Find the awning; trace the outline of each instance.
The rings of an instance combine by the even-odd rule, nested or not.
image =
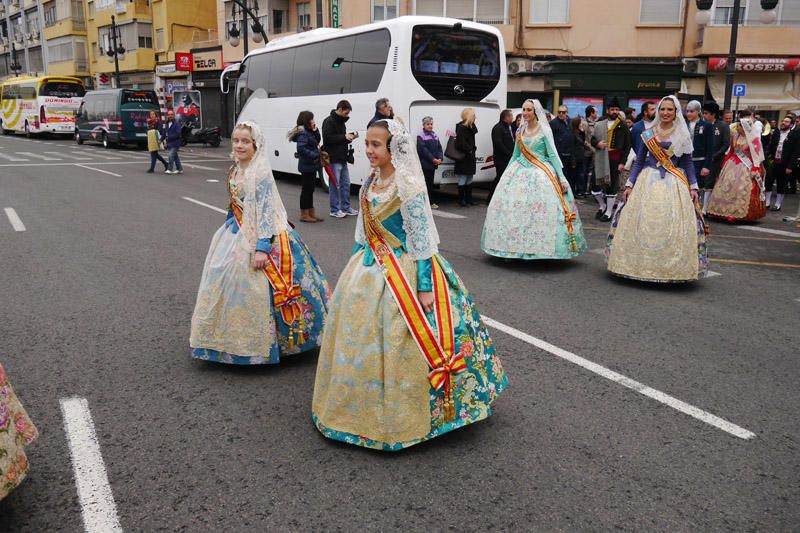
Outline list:
[[[772,74],[768,73],[751,74],[737,73],[735,79],[735,83],[746,83],[746,96],[741,97],[739,101],[739,108],[751,107],[757,110],[777,110],[800,109],[800,88],[796,82],[796,75],[785,73]],[[718,104],[722,105],[724,101],[725,81],[725,73],[721,73],[708,76],[709,88],[713,97]],[[736,105],[735,96],[732,100],[732,106]]]

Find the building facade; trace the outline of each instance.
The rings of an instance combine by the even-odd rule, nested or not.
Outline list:
[[[44,74],[47,61],[42,30],[44,23],[42,4],[40,0],[0,0],[0,79],[15,74],[10,67],[15,64],[22,68],[18,73],[27,74]]]

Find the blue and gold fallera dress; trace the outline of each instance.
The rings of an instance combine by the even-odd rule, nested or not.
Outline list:
[[[235,183],[232,174],[228,180],[230,203],[227,219],[214,235],[205,263],[191,326],[192,357],[209,361],[241,365],[274,364],[280,362],[280,357],[312,350],[320,345],[330,292],[326,278],[298,233],[284,220],[277,235],[265,236],[261,231],[255,249],[269,254],[278,271],[283,267],[287,269],[282,278],[286,286],[274,287],[266,269],[256,270],[252,267],[253,246],[240,228],[247,195],[243,184]],[[273,213],[267,200],[274,192],[275,180],[269,175],[259,180],[255,196],[259,217],[285,216],[285,211]]]
[[[384,253],[393,254],[412,292],[433,290],[432,270],[443,273],[445,289],[438,293],[449,298],[452,311],[454,351],[464,361],[460,372],[452,375],[451,394],[433,387],[429,366],[393,293],[370,244],[356,244],[354,251],[338,282],[332,298],[318,362],[312,409],[313,423],[328,438],[375,449],[393,451],[411,446],[490,416],[490,405],[505,388],[507,380],[491,338],[464,284],[446,260],[438,252],[425,259],[413,260],[408,253],[410,236],[406,230],[421,221],[428,199],[424,189],[404,206],[394,185],[383,194],[372,194],[370,178],[362,189],[362,207],[359,224],[374,227],[388,247]],[[433,312],[426,315],[428,323],[436,324]]]
[[[567,183],[556,153],[541,130],[531,137],[518,133],[515,147],[511,161],[502,176],[488,207],[482,235],[481,247],[485,253],[496,257],[531,260],[540,259],[568,259],[579,256],[588,248],[572,191],[569,186],[566,193],[561,193],[560,186]]]

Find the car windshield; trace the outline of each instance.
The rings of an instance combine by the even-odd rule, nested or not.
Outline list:
[[[44,84],[41,89],[39,95],[42,96],[58,97],[62,98],[83,97],[85,94],[85,90],[82,85],[74,82],[56,82],[52,81]]]

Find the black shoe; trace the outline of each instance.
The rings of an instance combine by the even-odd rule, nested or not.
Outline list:
[[[466,197],[465,187],[463,186],[458,186],[459,205],[462,207],[466,207],[467,206]]]
[[[478,205],[473,201],[472,192],[472,186],[470,186],[472,185],[466,186],[466,201],[469,206],[473,206]]]
[[[775,211],[780,211],[781,209],[782,208],[778,206],[774,206],[768,209]]]
[[[153,168],[149,169],[145,172],[148,173],[152,173],[155,171],[152,169]]]
[[[605,211],[604,209],[600,209],[596,212],[595,217],[598,221],[599,220],[604,216]]]
[[[607,215],[604,213],[600,218],[599,220],[602,222],[607,222],[611,220],[611,217]]]

